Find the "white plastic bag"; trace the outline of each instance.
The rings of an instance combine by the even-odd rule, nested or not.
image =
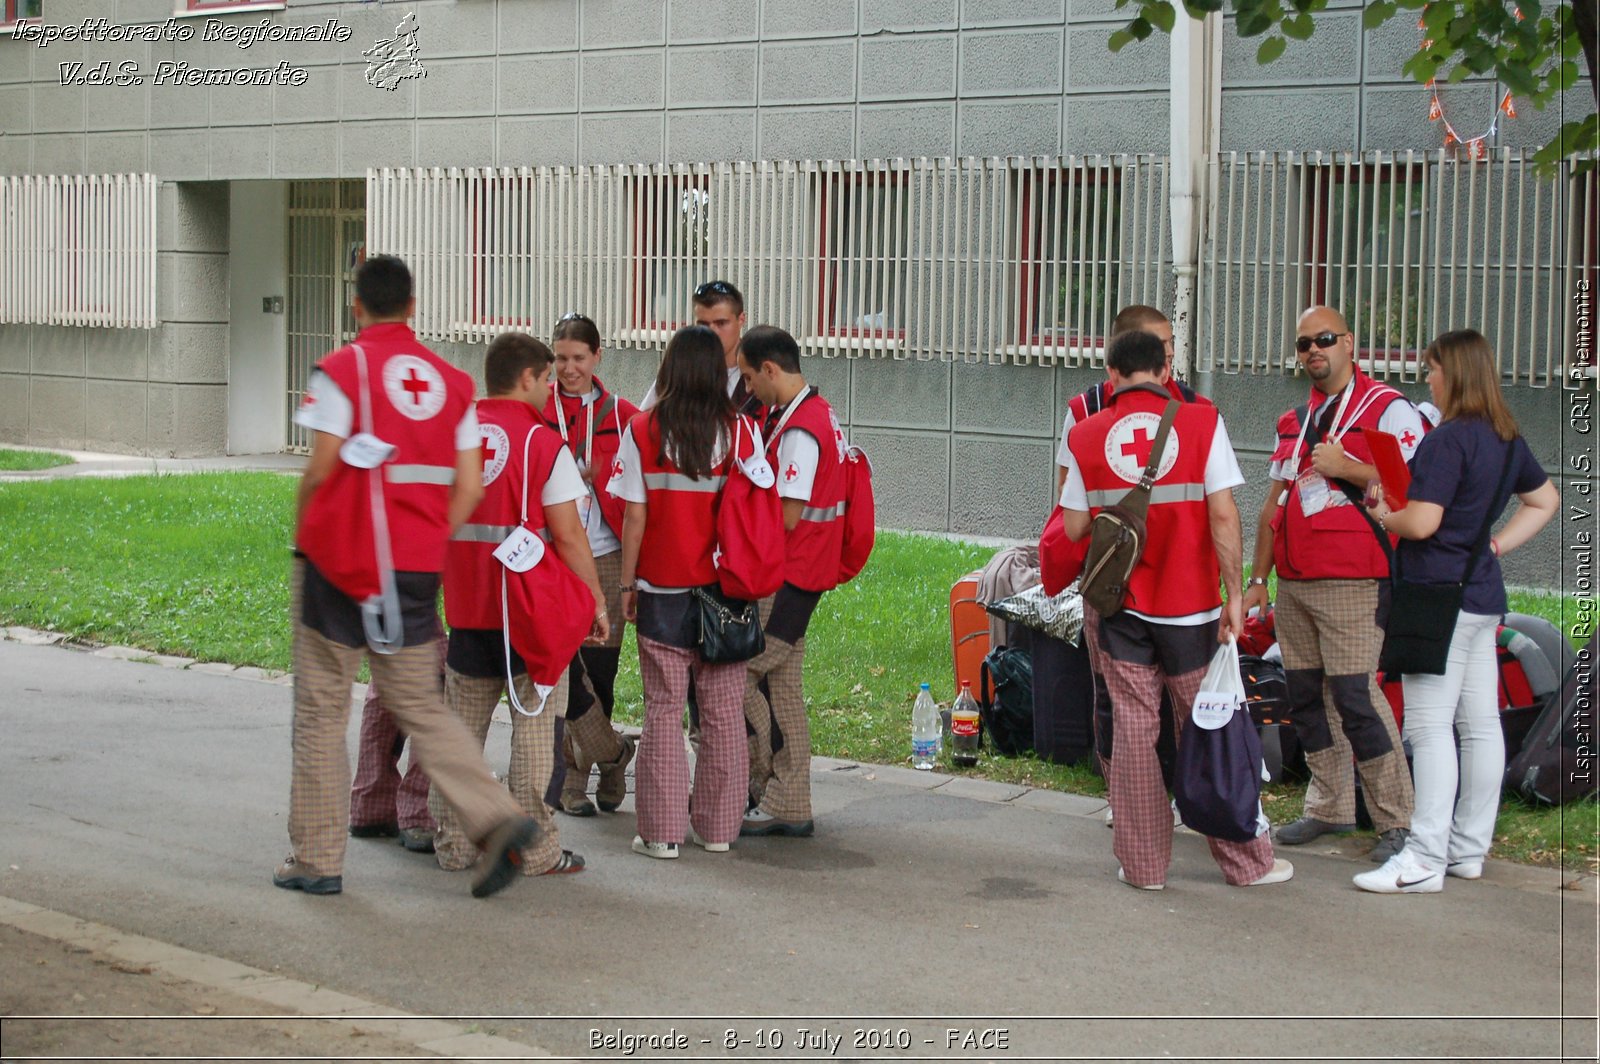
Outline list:
[[[1223,727],[1247,700],[1242,677],[1236,640],[1230,638],[1213,656],[1192,708],[1192,717],[1197,727],[1208,730],[1215,730]]]

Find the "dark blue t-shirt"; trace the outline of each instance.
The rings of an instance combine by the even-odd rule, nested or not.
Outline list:
[[[1407,492],[1409,500],[1436,503],[1445,509],[1436,534],[1422,541],[1400,540],[1397,561],[1400,578],[1409,583],[1443,584],[1460,582],[1486,513],[1493,511],[1497,520],[1512,495],[1532,492],[1549,479],[1521,436],[1508,443],[1499,439],[1489,422],[1478,418],[1448,419],[1423,439],[1411,463],[1412,482]],[[1468,613],[1499,616],[1508,609],[1499,561],[1486,546],[1466,586],[1462,608]],[[1511,455],[1507,491],[1495,497],[1509,448]]]

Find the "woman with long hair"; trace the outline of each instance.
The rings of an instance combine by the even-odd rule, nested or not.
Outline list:
[[[1404,674],[1405,734],[1412,744],[1415,806],[1407,845],[1380,868],[1353,877],[1358,888],[1376,893],[1433,893],[1442,890],[1445,876],[1478,879],[1493,836],[1506,753],[1498,714],[1496,630],[1508,606],[1499,559],[1528,541],[1555,515],[1560,495],[1522,437],[1502,393],[1494,353],[1485,337],[1470,329],[1442,333],[1425,351],[1431,397],[1444,419],[1420,444],[1413,458],[1407,504],[1396,512],[1380,499],[1367,512],[1400,540],[1395,558],[1395,585],[1462,585],[1461,607],[1456,616],[1443,674]],[[1483,543],[1482,534],[1515,494],[1521,506],[1496,534]]]
[[[607,613],[615,619],[608,639],[601,645],[582,647],[569,670],[569,700],[560,753],[564,770],[555,774],[563,778],[551,803],[572,816],[595,816],[596,808],[615,813],[626,796],[626,768],[634,755],[633,743],[613,730],[614,689],[625,625],[621,621],[621,536],[625,503],[607,490],[624,430],[638,410],[631,402],[608,391],[596,374],[602,360],[600,333],[592,318],[573,312],[558,320],[552,334],[556,383],[542,412],[545,423],[557,431],[573,456],[589,492],[577,504],[606,598]],[[594,764],[601,770],[594,803],[588,799],[587,784]]]
[[[726,389],[726,367],[721,340],[704,325],[680,329],[669,341],[656,382],[657,405],[633,418],[621,443],[609,491],[626,502],[621,539],[622,614],[636,625],[645,704],[645,721],[635,764],[637,831],[632,850],[654,858],[677,858],[679,844],[688,838],[709,851],[725,852],[742,827],[748,780],[748,760],[743,711],[745,663],[710,664],[701,659],[698,603],[691,590],[717,583],[715,511],[736,443],[740,460],[762,454],[762,441],[754,421],[737,414]],[[681,720],[691,681],[699,703],[700,737],[691,801]]]

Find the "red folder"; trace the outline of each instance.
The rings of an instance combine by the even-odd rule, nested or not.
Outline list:
[[[1394,434],[1372,429],[1364,429],[1363,433],[1373,457],[1374,466],[1377,470],[1386,501],[1391,510],[1403,509],[1408,503],[1406,494],[1411,478],[1397,438]]]

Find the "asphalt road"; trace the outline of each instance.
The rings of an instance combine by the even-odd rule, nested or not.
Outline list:
[[[1167,891],[1139,892],[1118,884],[1109,833],[1091,803],[900,770],[820,762],[813,776],[819,831],[813,840],[744,840],[721,856],[689,846],[675,863],[630,854],[632,810],[584,821],[558,816],[565,845],[586,854],[590,869],[578,876],[526,879],[487,902],[470,898],[468,873],[448,874],[387,840],[351,840],[343,896],[318,898],[271,888],[268,875],[287,850],[290,689],[281,685],[96,657],[80,651],[0,642],[0,894],[422,1014],[482,1018],[484,1029],[562,1054],[622,1055],[614,1036],[684,1034],[690,1047],[659,1056],[997,1059],[1250,1057],[1595,1059],[1597,896],[1593,882],[1494,862],[1481,882],[1449,881],[1443,895],[1387,897],[1356,892],[1349,876],[1371,866],[1317,845],[1288,852],[1298,871],[1289,884],[1240,890],[1223,884],[1199,837],[1180,832]],[[490,763],[503,766],[509,729],[499,721],[491,731]]]

